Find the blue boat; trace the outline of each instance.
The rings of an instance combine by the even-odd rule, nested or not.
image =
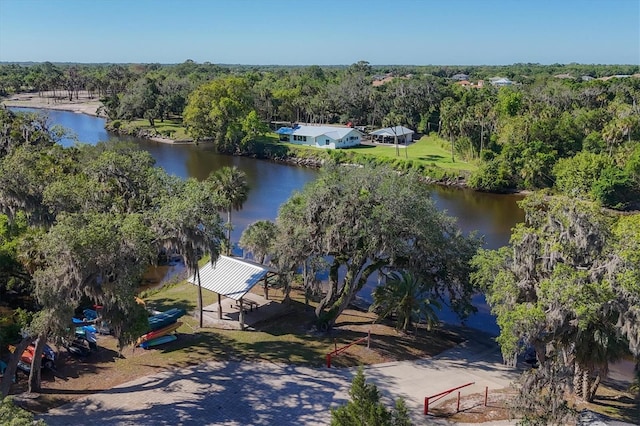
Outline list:
[[[152,331],[160,329],[165,327],[176,322],[178,319],[186,314],[185,310],[177,308],[173,308],[169,310],[152,316],[148,318],[150,330]]]
[[[173,334],[169,334],[171,335],[166,335],[144,342],[140,345],[143,349],[148,349],[151,347],[171,342],[177,340],[177,336]]]

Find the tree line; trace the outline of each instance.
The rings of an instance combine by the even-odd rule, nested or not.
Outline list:
[[[0,65],[0,95],[23,91],[53,91],[72,99],[82,89],[102,100],[103,110],[118,127],[120,120],[145,119],[151,124],[172,117],[181,119],[193,138],[210,140],[224,153],[250,152],[256,148],[252,142],[267,131],[271,122],[349,123],[372,127],[404,125],[422,134],[436,132],[450,144],[453,155],[475,162],[480,166],[468,182],[475,189],[495,192],[549,188],[618,209],[638,208],[637,200],[640,196],[640,82],[637,65],[558,65],[518,64],[498,67],[372,66],[365,61],[342,67],[275,67],[225,66],[187,61],[175,65],[146,64],[108,65],[67,64]],[[462,86],[450,77],[463,74],[473,82],[484,81],[483,87]],[[513,85],[494,88],[489,79],[495,76],[508,77]],[[391,76],[385,84],[373,85],[384,76]]]

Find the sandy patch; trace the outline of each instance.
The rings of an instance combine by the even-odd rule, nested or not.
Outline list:
[[[66,92],[61,91],[55,92],[29,93],[22,93],[12,95],[2,101],[2,105],[14,107],[21,107],[46,109],[70,111],[78,113],[82,113],[95,116],[104,116],[98,114],[98,109],[102,104],[95,95],[91,96],[87,91],[80,91],[77,99],[74,95],[73,101],[69,101],[68,97],[64,96]]]

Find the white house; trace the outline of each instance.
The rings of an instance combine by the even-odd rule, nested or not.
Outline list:
[[[499,87],[510,86],[514,83],[513,82],[507,78],[503,77],[495,77],[490,79],[491,84],[494,86]]]
[[[396,137],[398,142],[406,145],[413,140],[414,131],[403,126],[394,126],[396,127],[391,127],[379,129],[369,133],[374,139],[380,141],[384,143],[395,143]]]
[[[307,125],[296,125],[293,127],[282,127],[275,132],[280,135],[279,140],[285,142],[301,145],[305,145],[328,149],[345,148],[360,145],[362,134],[359,130],[348,127],[320,126]]]

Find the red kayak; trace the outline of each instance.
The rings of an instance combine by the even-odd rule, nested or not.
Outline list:
[[[170,333],[176,330],[184,323],[181,322],[176,322],[172,324],[157,330],[151,331],[142,336],[137,340],[136,345],[137,346],[144,342],[158,338]]]

